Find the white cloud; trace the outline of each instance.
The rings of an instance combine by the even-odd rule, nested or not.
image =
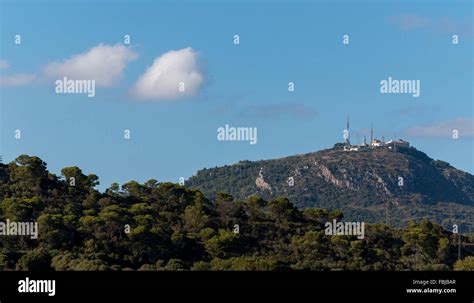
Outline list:
[[[405,30],[419,28],[423,28],[429,26],[432,22],[430,19],[424,16],[413,14],[400,14],[402,15],[393,16],[389,17],[388,20],[393,23],[397,25],[401,28]]]
[[[23,86],[31,83],[37,79],[36,75],[32,74],[13,74],[15,75],[4,76],[0,76],[0,86]]]
[[[435,33],[446,34],[452,34],[456,33],[466,37],[474,37],[474,32],[472,26],[472,22],[461,21],[447,17],[437,18],[432,18],[424,16],[411,13],[402,14],[388,17],[387,20],[391,23],[404,30],[419,30],[421,29],[428,30]]]
[[[269,119],[274,118],[279,119],[284,117],[288,117],[298,119],[311,119],[315,118],[318,114],[318,112],[312,108],[300,103],[280,103],[282,104],[277,104],[255,105],[246,107],[239,112],[241,116],[257,118],[258,119]]]
[[[17,73],[19,74],[5,75],[6,76],[0,75],[0,86],[4,87],[11,86],[23,86],[31,83],[37,79],[37,76],[33,74]],[[10,66],[9,62],[3,59],[0,59],[0,69],[6,69],[10,67]]]
[[[147,68],[144,74],[141,75],[130,91],[131,96],[136,99],[143,100],[152,100],[175,99],[182,97],[192,96],[196,95],[204,81],[204,76],[199,70],[196,53],[192,48],[188,47],[183,49],[169,51],[154,60],[153,64]],[[184,90],[180,92],[180,83],[184,83]]]
[[[457,118],[457,119],[445,121],[428,125],[410,128],[406,130],[407,135],[417,137],[433,137],[444,138],[448,137],[451,138],[454,130],[458,130],[459,138],[466,137],[470,137],[474,136],[474,118]]]
[[[6,60],[0,59],[0,69],[5,69],[9,67],[10,65]]]
[[[47,78],[54,79],[61,79],[64,77],[77,80],[95,80],[97,86],[108,87],[115,85],[121,78],[127,63],[136,59],[138,55],[127,47],[118,44],[114,46],[108,45],[100,44],[83,53],[74,55],[70,58],[61,62],[53,62],[48,64],[44,69],[44,74]]]

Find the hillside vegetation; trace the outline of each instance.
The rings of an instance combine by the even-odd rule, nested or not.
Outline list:
[[[244,199],[253,195],[258,195],[266,199],[273,199],[280,196],[285,196],[299,208],[315,207],[331,210],[341,210],[347,219],[387,224],[396,227],[405,227],[409,221],[427,219],[438,223],[451,230],[453,224],[457,224],[463,232],[474,232],[474,175],[455,169],[446,162],[433,160],[424,153],[413,148],[399,148],[395,151],[386,147],[369,148],[353,152],[344,151],[339,143],[333,148],[312,153],[271,160],[253,161],[242,161],[232,165],[201,170],[186,182],[187,186],[198,189],[211,199],[219,192],[226,192],[238,199]]]
[[[344,220],[343,213],[316,208],[297,209],[287,198],[264,199],[254,196],[243,199],[235,199],[228,194],[218,193],[212,201],[199,191],[170,183],[159,183],[154,179],[142,184],[132,181],[121,186],[114,184],[103,193],[93,189],[99,183],[97,175],[86,175],[77,167],[63,168],[61,177],[48,172],[45,164],[40,158],[23,155],[7,165],[0,165],[0,221],[10,220],[18,222],[37,221],[39,225],[38,239],[21,236],[0,236],[0,269],[5,270],[29,270],[38,271],[61,270],[406,270],[444,270],[473,268],[472,257],[456,263],[458,236],[427,220],[409,223],[406,229],[396,229],[380,224],[367,224],[364,238],[359,240],[354,236],[329,236],[324,234],[324,224],[334,219]],[[473,255],[464,245],[461,252],[463,257]],[[460,241],[472,244],[473,239],[463,236]]]

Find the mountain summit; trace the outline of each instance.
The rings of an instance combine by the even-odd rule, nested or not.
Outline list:
[[[252,195],[258,195],[268,199],[283,196],[288,197],[298,208],[315,207],[341,210],[347,220],[357,220],[386,223],[398,227],[405,226],[407,221],[425,218],[439,222],[447,228],[452,229],[452,224],[457,224],[462,231],[474,232],[474,176],[453,167],[445,162],[432,159],[424,153],[412,147],[402,146],[363,146],[363,148],[347,148],[346,144],[338,143],[332,148],[315,152],[277,159],[256,161],[241,161],[233,165],[200,170],[186,182],[187,186],[196,188],[213,198],[217,192],[226,192],[238,199],[244,199]]]

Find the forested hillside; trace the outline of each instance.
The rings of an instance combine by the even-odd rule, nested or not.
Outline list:
[[[100,182],[95,174],[86,175],[77,167],[63,168],[62,177],[49,173],[45,164],[40,158],[23,155],[7,165],[0,165],[0,221],[10,220],[20,222],[37,221],[39,225],[38,239],[21,236],[0,236],[0,268],[4,270],[31,270],[38,271],[61,270],[405,270],[431,270],[474,269],[474,260],[468,246],[461,248],[464,261],[456,263],[459,237],[429,221],[411,222],[406,229],[396,229],[380,224],[366,225],[365,238],[360,240],[353,236],[329,236],[324,234],[324,223],[333,219],[344,220],[341,212],[315,208],[297,209],[287,198],[264,199],[254,196],[239,201],[224,193],[217,194],[213,200],[207,199],[201,192],[170,183],[159,183],[154,179],[142,184],[132,181],[121,186],[114,184],[103,193],[93,188]],[[473,242],[470,238],[462,236],[461,243]]]
[[[445,162],[433,159],[417,149],[400,147],[395,150],[388,147],[362,148],[357,151],[343,151],[343,144],[336,144],[333,148],[305,154],[276,159],[256,161],[241,161],[233,165],[200,170],[186,182],[187,186],[201,190],[207,197],[214,198],[217,192],[225,192],[239,199],[244,199],[252,195],[258,195],[266,199],[273,199],[280,196],[285,196],[299,208],[316,207],[331,210],[342,210],[348,220],[362,220],[373,223],[385,223],[395,227],[405,227],[409,221],[427,218],[447,228],[455,224],[464,232],[474,232],[474,176],[453,167]]]

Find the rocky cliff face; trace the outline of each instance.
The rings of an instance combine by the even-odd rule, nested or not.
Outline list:
[[[416,220],[427,217],[448,227],[456,223],[466,230],[474,231],[474,175],[455,169],[446,162],[433,160],[424,153],[413,148],[400,148],[394,151],[386,147],[368,148],[357,151],[344,151],[338,145],[333,148],[312,153],[278,159],[259,161],[242,161],[234,165],[201,170],[187,181],[188,186],[197,188],[212,197],[220,191],[229,193],[240,200],[252,195],[259,195],[269,199],[285,195],[299,207],[318,207],[342,210],[348,219],[372,222],[384,222],[396,226],[402,226],[409,220]]]

